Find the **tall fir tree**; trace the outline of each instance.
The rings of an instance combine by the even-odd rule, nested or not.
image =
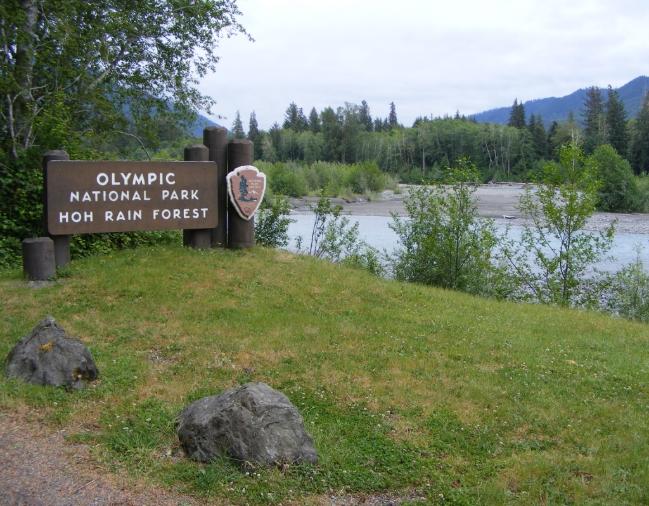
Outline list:
[[[297,132],[299,121],[299,109],[296,103],[291,102],[288,107],[285,113],[283,128],[288,129],[292,129]]]
[[[335,111],[330,107],[326,107],[321,114],[321,124],[323,140],[323,154],[325,161],[341,161],[343,154],[343,122],[340,114]]]
[[[281,137],[282,133],[280,125],[276,121],[271,127],[268,132],[268,133],[272,147],[276,154],[280,154],[279,153],[281,142]]]
[[[527,127],[530,133],[535,154],[538,159],[548,159],[548,136],[545,130],[544,124],[541,116],[536,116],[532,113]]]
[[[636,174],[649,173],[649,93],[645,97],[643,105],[636,119],[634,133],[630,151],[630,161],[633,169]]]
[[[584,152],[587,154],[592,154],[596,147],[606,143],[606,121],[604,109],[604,104],[600,89],[594,86],[587,90],[583,113],[584,127]]]
[[[362,126],[366,131],[371,132],[373,129],[373,122],[370,114],[370,110],[367,101],[363,100],[360,107],[359,112],[359,119]]]
[[[510,112],[510,117],[508,122],[508,126],[514,127],[520,129],[525,128],[526,124],[525,113],[523,102],[519,103],[517,99],[515,99]]]
[[[626,157],[628,153],[628,142],[629,144],[628,134],[626,112],[623,104],[619,97],[619,93],[609,85],[608,90],[608,97],[606,107],[606,128],[608,136],[608,142],[617,152],[621,157]]]
[[[239,111],[237,111],[236,114],[234,122],[233,121],[232,131],[234,138],[239,139],[243,139],[245,138],[245,134]]]
[[[395,128],[398,126],[398,122],[396,110],[396,107],[393,101],[390,104],[390,110],[388,118],[388,126],[390,129]]]
[[[302,132],[307,130],[309,126],[308,121],[304,113],[302,107],[298,108],[298,112],[296,122],[293,129],[297,132]]]
[[[249,120],[248,139],[252,141],[254,146],[254,157],[260,157],[262,152],[261,143],[261,135],[258,127],[258,123],[255,111],[252,111]]]
[[[312,108],[309,114],[308,122],[309,130],[315,134],[320,132],[321,128],[321,124],[319,115],[315,107]]]

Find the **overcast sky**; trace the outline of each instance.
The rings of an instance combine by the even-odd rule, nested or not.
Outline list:
[[[247,130],[250,112],[255,110],[261,128],[268,129],[275,120],[281,123],[288,104],[294,100],[307,114],[314,105],[318,111],[325,107],[367,101],[373,116],[387,117],[390,101],[396,104],[399,121],[409,127],[418,115],[470,114],[524,100],[564,95],[590,85],[619,87],[637,76],[649,74],[649,3],[645,0],[397,0],[239,0],[240,21],[256,41],[240,36],[222,41],[218,50],[221,60],[215,73],[201,80],[200,90],[218,101],[211,118],[230,129],[237,109]]]

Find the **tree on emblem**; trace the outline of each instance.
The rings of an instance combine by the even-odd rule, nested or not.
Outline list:
[[[240,196],[240,200],[244,202],[253,202],[258,200],[254,197],[249,197],[248,182],[247,178],[243,175],[241,175],[240,180],[239,188]]]

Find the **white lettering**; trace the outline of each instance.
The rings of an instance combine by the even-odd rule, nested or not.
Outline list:
[[[104,186],[108,184],[109,180],[109,178],[107,174],[105,173],[99,173],[97,176],[96,180],[97,182],[100,186]]]
[[[113,221],[113,212],[111,211],[105,211],[105,220],[106,222]]]
[[[186,220],[193,219],[207,218],[209,208],[167,208],[163,209],[155,209],[151,212],[154,220],[159,219],[165,220],[176,219],[182,219]]]
[[[80,192],[78,191],[72,191],[74,192],[70,192],[70,202],[79,202],[79,198]]]
[[[68,223],[69,219],[69,213],[67,212],[59,212],[59,223]]]
[[[170,185],[175,185],[175,173],[168,173],[166,176],[166,183]]]
[[[194,190],[196,189],[192,190],[191,191],[191,199],[194,200],[199,200],[198,194],[198,190]]]
[[[145,179],[144,174],[137,174],[133,176],[133,185],[144,185],[145,183]]]

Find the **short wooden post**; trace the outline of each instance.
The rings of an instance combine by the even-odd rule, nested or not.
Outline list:
[[[34,281],[43,281],[55,277],[56,273],[55,253],[54,242],[50,237],[39,237],[37,238],[25,239],[22,243],[23,267],[23,272],[28,279]]]
[[[212,247],[225,247],[227,243],[227,219],[228,201],[226,180],[227,170],[227,148],[228,144],[227,135],[227,129],[223,127],[211,126],[204,129],[203,134],[203,144],[209,149],[209,160],[217,163],[217,174],[218,186],[217,190],[218,204],[218,226],[211,231],[211,243]]]
[[[197,249],[207,249],[211,247],[211,229],[185,229],[183,232],[183,245]],[[208,161],[209,153],[208,148],[200,143],[186,147],[184,150],[184,161]]]
[[[250,248],[255,245],[254,226],[254,217],[249,220],[245,220],[240,217],[229,200],[228,197],[228,248]],[[253,160],[253,149],[254,145],[252,141],[245,139],[232,139],[228,145],[228,171],[230,172],[239,167],[252,164]]]
[[[43,198],[44,230],[51,238],[53,242],[55,262],[56,267],[61,267],[66,265],[71,261],[70,246],[70,242],[71,236],[67,235],[53,235],[49,234],[48,226],[47,207],[47,166],[50,161],[59,160],[69,160],[70,158],[67,152],[63,150],[51,150],[44,153],[42,160],[43,180]]]

